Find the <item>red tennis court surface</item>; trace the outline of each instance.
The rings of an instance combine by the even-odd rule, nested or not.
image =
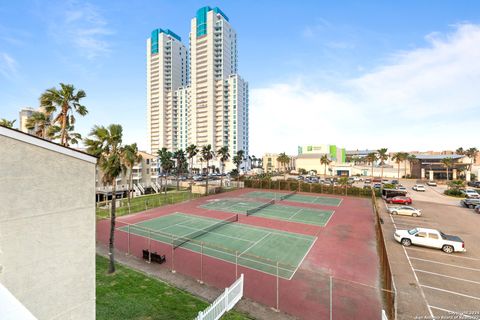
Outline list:
[[[117,229],[115,243],[117,249],[142,258],[142,248],[166,255],[167,262],[157,267],[171,269],[219,288],[226,288],[243,272],[245,279],[244,295],[253,300],[303,319],[329,319],[331,313],[333,319],[380,319],[382,307],[380,289],[380,270],[376,245],[374,215],[370,199],[350,197],[336,197],[342,199],[341,205],[334,208],[335,212],[326,227],[317,226],[253,216],[239,215],[239,223],[315,236],[318,238],[292,278],[288,280],[235,264],[190,251],[180,247],[172,251],[171,245],[128,233]],[[230,213],[208,210],[199,206],[214,199],[238,197],[257,189],[243,189],[202,198],[178,204],[166,206],[135,214],[117,218],[117,228],[176,212],[180,212],[212,218],[224,219],[232,214]],[[97,222],[97,241],[107,244],[109,233],[109,219]],[[287,200],[281,201],[291,206],[328,209],[332,207],[315,204],[292,202]],[[305,195],[310,193],[299,193]]]

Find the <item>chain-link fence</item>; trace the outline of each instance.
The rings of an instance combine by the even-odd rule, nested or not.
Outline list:
[[[132,197],[129,203],[128,198],[116,199],[116,215],[119,216],[139,212],[166,205],[178,203],[195,199],[204,195],[192,193],[188,191],[183,191],[181,192],[171,192],[155,194],[137,197]],[[111,201],[106,201],[104,202],[100,202],[96,204],[96,213],[98,217],[105,218],[110,216],[111,205]]]
[[[315,264],[304,263],[301,268],[247,253],[233,251],[218,244],[205,243],[197,239],[192,239],[179,247],[175,247],[176,236],[168,233],[118,221],[115,243],[116,249],[150,262],[151,258],[143,255],[145,250],[166,257],[166,262],[158,266],[188,276],[218,288],[223,288],[229,285],[243,273],[245,278],[245,296],[260,303],[304,319],[380,319],[382,311],[389,302],[395,300],[395,293],[384,285],[379,286],[376,277],[372,278],[371,274],[354,273],[342,274],[342,270],[334,271],[323,269]],[[109,223],[98,227],[99,231],[98,240],[108,244],[108,231]],[[395,319],[391,315],[388,319]]]
[[[257,179],[248,179],[244,181],[244,187],[251,188],[277,190],[294,191],[325,194],[370,197],[374,193],[380,193],[372,188],[361,188],[349,185],[342,186],[326,185],[319,183],[306,183],[301,181],[285,180]]]

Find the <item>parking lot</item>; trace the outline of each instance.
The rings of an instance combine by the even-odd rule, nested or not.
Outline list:
[[[478,231],[480,224],[480,216],[469,209],[459,206],[459,200],[441,195],[442,188],[427,187],[426,192],[419,193],[410,189],[415,182],[400,181],[409,191],[409,195],[413,200],[413,206],[422,210],[422,217],[392,216],[388,215],[385,204],[381,212],[388,253],[397,292],[398,319],[440,319],[443,315],[444,319],[480,319],[480,235]],[[409,229],[414,227],[422,227],[442,230],[444,233],[458,236],[464,240],[467,252],[463,253],[446,254],[439,250],[415,246],[404,247],[394,240],[393,235],[395,229]]]

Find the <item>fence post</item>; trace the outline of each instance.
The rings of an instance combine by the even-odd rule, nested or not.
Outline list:
[[[127,227],[127,233],[128,231],[127,238],[127,255],[130,255],[130,224],[128,224]]]
[[[201,242],[201,246],[200,259],[200,279],[199,283],[201,284],[205,283],[203,281],[203,256],[204,242]]]
[[[199,311],[198,315],[196,319],[197,320],[203,320],[204,318],[203,311]]]
[[[176,273],[176,272],[174,268],[174,236],[172,233],[172,244],[171,248],[172,250],[171,255],[172,253],[171,271],[172,273]]]
[[[333,283],[333,279],[331,275],[330,276],[330,300],[329,298],[330,306],[330,320],[334,319],[333,318],[332,316],[333,316],[332,308],[333,308],[332,298],[333,296],[332,292],[333,288],[332,289]]]
[[[279,308],[279,263],[277,259],[276,266],[276,309],[277,311],[281,310]]]
[[[149,254],[149,263],[151,263],[151,232],[149,228],[148,233],[148,238]]]
[[[238,251],[235,251],[235,259],[236,257],[235,262],[235,279],[239,278],[238,277]]]

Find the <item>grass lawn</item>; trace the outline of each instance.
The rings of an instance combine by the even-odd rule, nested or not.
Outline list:
[[[126,319],[151,320],[176,319],[193,319],[197,316],[198,312],[204,309],[208,306],[208,302],[199,299],[183,291],[138,272],[117,264],[117,272],[113,275],[107,275],[108,259],[97,255],[96,260],[96,320]],[[235,311],[231,311],[222,317],[222,319],[229,320],[239,320],[252,319]]]
[[[162,206],[168,204],[178,203],[184,201],[195,198],[197,198],[201,195],[196,194],[192,194],[188,191],[170,191],[165,195],[164,193],[160,194],[152,194],[143,196],[135,197],[131,199],[131,205],[129,211],[128,204],[128,199],[121,200],[122,206],[116,208],[116,215],[118,216],[127,215],[125,214],[140,212],[149,209]],[[96,214],[98,218],[107,218],[110,216],[109,209],[105,208],[96,207]]]

